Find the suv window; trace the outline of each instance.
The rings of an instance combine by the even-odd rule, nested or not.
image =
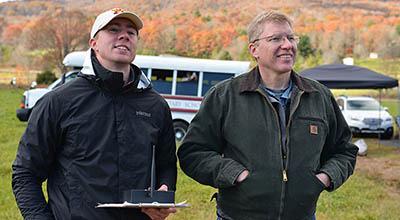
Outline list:
[[[348,110],[379,110],[379,109],[383,110],[380,106],[379,102],[378,102],[374,100],[350,100],[347,102]]]

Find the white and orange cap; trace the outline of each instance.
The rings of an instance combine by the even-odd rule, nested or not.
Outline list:
[[[94,36],[112,20],[115,18],[125,18],[131,21],[136,27],[138,31],[143,27],[143,23],[141,19],[134,13],[125,10],[120,8],[114,8],[112,9],[104,12],[97,16],[97,17],[92,27],[92,29],[90,34],[90,38],[94,38]]]

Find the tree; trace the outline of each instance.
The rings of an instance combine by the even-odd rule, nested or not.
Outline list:
[[[229,52],[227,51],[222,51],[221,55],[218,57],[219,59],[224,60],[232,60],[232,58]]]
[[[28,31],[26,33],[27,40],[25,46],[31,51],[30,55],[37,59],[46,63],[46,67],[58,67],[59,71],[63,71],[62,61],[66,54],[76,50],[87,48],[89,37],[88,31],[90,25],[86,16],[82,11],[65,11],[64,9],[60,9],[53,12],[49,12],[44,15],[35,21],[28,27]]]
[[[36,78],[36,82],[39,84],[44,84],[48,85],[57,80],[57,78],[54,73],[50,70],[44,70],[44,71],[38,74]]]
[[[10,60],[11,54],[11,53],[12,50],[10,46],[0,44],[0,64],[2,64],[6,63]]]
[[[17,24],[11,24],[5,27],[2,37],[3,41],[8,44],[14,44],[19,41],[18,40],[18,39],[22,33],[23,29],[25,24],[21,23]]]
[[[313,55],[314,53],[314,49],[313,51],[311,44],[310,39],[307,35],[303,35],[300,37],[300,41],[298,45],[298,50],[301,56],[305,58],[306,58]]]

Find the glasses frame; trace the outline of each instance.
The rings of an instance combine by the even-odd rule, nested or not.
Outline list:
[[[280,45],[284,42],[284,39],[288,40],[291,44],[295,44],[297,45],[300,41],[300,37],[298,35],[292,34],[290,35],[272,35],[264,37],[263,37],[253,40],[252,44],[253,43],[254,43],[261,40],[266,40],[266,42],[270,43],[274,40],[272,39],[279,37],[281,41],[277,42],[276,43]],[[294,41],[289,40],[289,37],[293,37]],[[274,41],[273,43],[275,43]]]

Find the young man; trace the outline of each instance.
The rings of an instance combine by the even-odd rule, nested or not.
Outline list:
[[[353,172],[356,159],[357,147],[350,143],[351,133],[329,89],[314,81],[302,77],[293,71],[299,38],[294,33],[291,22],[288,17],[282,14],[270,11],[262,13],[251,22],[248,31],[250,52],[257,62],[257,66],[249,72],[216,85],[207,94],[198,113],[189,127],[188,133],[178,151],[181,167],[186,174],[201,183],[218,188],[217,205],[217,219],[264,219],[279,219],[283,220],[315,218],[315,210],[318,197],[324,189],[331,191],[340,187]]]
[[[16,158],[13,164],[13,173],[12,184],[17,203],[24,218],[30,219],[164,219],[176,209],[94,209],[98,203],[122,202],[122,191],[132,189],[147,189],[150,185],[150,173],[153,144],[156,149],[156,183],[160,190],[175,189],[177,171],[176,170],[175,141],[170,110],[164,99],[151,88],[149,81],[137,66],[130,63],[135,59],[139,31],[143,26],[141,19],[133,13],[116,8],[102,13],[95,20],[90,35],[90,48],[85,59],[83,68],[77,79],[45,95],[36,105],[31,115],[25,132],[20,142]],[[41,185],[47,179],[48,203],[44,198]]]

